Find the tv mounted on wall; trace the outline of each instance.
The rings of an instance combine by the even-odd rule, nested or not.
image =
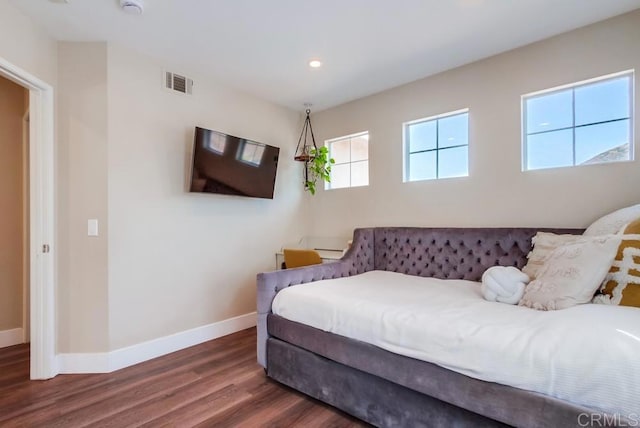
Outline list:
[[[190,192],[213,193],[273,199],[279,152],[280,148],[198,127],[195,128],[193,159],[190,188]]]

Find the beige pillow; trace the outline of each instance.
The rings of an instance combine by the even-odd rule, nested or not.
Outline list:
[[[553,250],[563,245],[575,242],[585,238],[581,235],[574,235],[570,234],[558,235],[553,233],[543,232],[538,232],[532,239],[533,249],[527,256],[528,260],[527,264],[523,267],[522,271],[526,274],[533,280],[535,279],[540,269]]]
[[[561,246],[552,251],[543,267],[539,270],[537,279],[531,282],[525,289],[525,293],[519,305],[541,310],[549,310],[564,309],[573,306],[590,302],[608,272],[621,240],[619,236],[609,235],[603,237],[585,238],[581,241]]]
[[[584,232],[584,236],[597,236],[602,235],[615,234],[622,230],[623,227],[629,223],[640,217],[640,204],[620,209],[604,216],[592,223]]]

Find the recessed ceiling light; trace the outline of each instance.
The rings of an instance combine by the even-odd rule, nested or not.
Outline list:
[[[129,14],[140,15],[144,12],[144,5],[143,0],[120,0],[120,3],[122,10]]]
[[[309,66],[312,68],[318,68],[322,66],[322,62],[320,60],[314,59],[309,62]]]

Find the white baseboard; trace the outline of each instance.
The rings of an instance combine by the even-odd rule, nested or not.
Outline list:
[[[57,356],[58,360],[58,374],[79,374],[102,373],[107,373],[111,371],[109,368],[109,352],[103,353],[74,353],[60,354]]]
[[[0,331],[0,348],[2,348],[19,344],[24,343],[23,328],[15,328],[17,329],[6,330]]]
[[[160,338],[110,352],[110,370],[113,371],[136,364],[192,346],[217,338],[255,326],[258,315],[254,312],[196,328]]]
[[[99,373],[107,373],[127,367],[183,349],[255,326],[258,315],[254,312],[218,322],[145,342],[105,353],[63,354],[58,354],[58,366],[60,374]]]

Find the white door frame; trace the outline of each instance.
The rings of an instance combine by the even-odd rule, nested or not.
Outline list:
[[[23,343],[30,343],[30,299],[29,291],[30,269],[30,242],[28,240],[30,236],[29,197],[29,174],[30,170],[29,163],[30,132],[29,128],[30,124],[28,106],[28,104],[23,117],[22,136],[22,154],[23,158],[22,167],[22,214],[23,223],[22,230],[23,243],[22,264],[22,312]]]
[[[30,375],[31,379],[48,379],[58,374],[56,355],[55,276],[55,256],[54,233],[55,220],[54,191],[54,99],[52,86],[19,68],[0,57],[0,75],[24,87],[29,90],[30,132],[29,162],[30,190],[30,276],[31,342]]]

